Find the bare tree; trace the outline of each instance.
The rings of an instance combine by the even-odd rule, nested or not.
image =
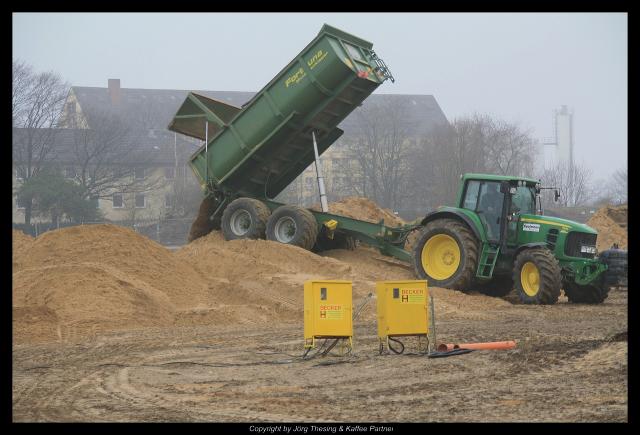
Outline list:
[[[561,196],[557,204],[564,207],[571,207],[583,205],[589,202],[592,197],[593,189],[591,183],[592,175],[592,171],[583,164],[579,164],[562,161],[557,163],[552,167],[543,171],[541,178],[543,186],[554,187],[560,189]],[[549,190],[544,192],[542,196],[543,202],[549,206],[556,204],[553,198],[553,192]]]
[[[19,177],[26,181],[40,172],[55,156],[55,137],[58,131],[54,128],[68,92],[69,86],[59,75],[53,72],[47,72],[35,73],[30,66],[23,62],[14,60],[12,69],[13,75],[12,106],[12,127],[24,129],[25,134],[21,134],[13,143],[13,163],[18,173]],[[32,205],[31,198],[25,198],[25,223],[30,225]]]
[[[368,197],[387,208],[398,209],[408,197],[406,188],[408,183],[409,174],[407,170],[412,142],[410,138],[407,124],[405,120],[410,109],[406,101],[388,97],[375,104],[370,104],[359,109],[356,113],[356,135],[350,139],[345,139],[346,155],[345,163],[356,162],[356,171],[359,176],[359,183],[352,186],[356,194]],[[347,174],[352,173],[352,167],[345,167],[340,170]]]
[[[485,159],[486,166],[488,171],[495,174],[517,176],[529,176],[533,173],[535,159],[534,142],[528,131],[521,130],[517,125],[500,120],[486,119],[484,126],[487,130],[485,134],[485,148],[486,152]]]
[[[614,204],[625,204],[628,200],[628,168],[621,168],[616,170],[607,184],[607,189],[608,195],[611,199]]]
[[[429,134],[424,136],[411,159],[411,178],[413,182],[410,190],[414,193],[414,203],[424,208],[429,209],[442,205],[452,204],[455,199],[458,188],[460,175],[466,172],[482,172],[486,171],[487,118],[479,115],[455,119],[451,124],[436,126]]]
[[[485,114],[475,114],[454,119],[452,123],[437,126],[424,136],[412,154],[410,163],[411,183],[408,189],[411,193],[414,207],[421,207],[427,210],[432,209],[440,205],[451,205],[455,200],[459,186],[459,177],[465,172],[481,172],[504,175],[522,176],[531,175],[534,161],[533,148],[533,141],[527,131],[523,131],[518,125],[494,118]]]
[[[135,166],[133,162],[145,162],[145,167],[153,163],[153,155],[147,150],[141,149],[139,145],[144,138],[144,133],[133,129],[116,115],[105,110],[99,113],[94,113],[91,129],[74,129],[71,154],[66,160],[70,162],[76,171],[76,179],[84,187],[88,197],[93,198],[110,198],[114,192],[123,193],[142,193],[157,189],[164,185],[164,180],[159,178],[153,178],[146,174],[142,177],[135,177]]]

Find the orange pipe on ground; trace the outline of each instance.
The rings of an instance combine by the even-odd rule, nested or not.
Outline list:
[[[512,349],[516,347],[516,341],[502,341],[500,342],[470,343],[456,344],[445,344],[443,343],[437,346],[437,351],[443,352],[444,351],[449,351],[455,349],[462,349],[485,350],[501,350]]]

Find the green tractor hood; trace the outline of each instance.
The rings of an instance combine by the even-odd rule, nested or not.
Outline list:
[[[527,223],[535,223],[552,226],[556,227],[567,232],[571,231],[575,231],[593,234],[597,234],[597,231],[587,225],[566,219],[548,216],[542,216],[531,214],[523,214],[519,217],[521,221]]]

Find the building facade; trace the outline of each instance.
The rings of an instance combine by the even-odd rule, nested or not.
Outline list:
[[[200,187],[188,164],[189,158],[203,143],[199,140],[167,131],[167,127],[189,91],[121,88],[119,79],[109,79],[106,87],[71,87],[60,118],[54,146],[57,151],[53,160],[68,178],[78,179],[79,172],[86,173],[87,161],[82,159],[88,148],[92,150],[110,143],[121,159],[112,159],[110,170],[124,172],[120,183],[113,183],[109,189],[103,189],[95,201],[105,219],[112,221],[159,218],[176,215],[177,204],[188,190],[191,194]],[[407,108],[402,121],[412,138],[428,132],[435,125],[448,122],[433,95],[389,95],[373,94],[363,104],[363,109],[357,109],[339,125],[346,133],[322,157],[325,181],[330,199],[355,194],[353,187],[360,180],[356,164],[345,150],[345,144],[363,132],[358,111],[383,102],[393,105],[400,102]],[[316,172],[313,163],[287,189],[284,196],[306,206],[318,201]],[[251,92],[211,91],[195,90],[196,93],[240,107],[255,95]],[[24,222],[24,210],[14,196],[13,218],[16,223]],[[21,184],[20,163],[14,162],[14,190]],[[196,210],[179,210],[182,214],[197,210],[198,203],[187,206]],[[14,148],[22,133],[14,131]],[[123,142],[127,142],[126,153],[121,150]],[[87,136],[95,135],[92,145]]]

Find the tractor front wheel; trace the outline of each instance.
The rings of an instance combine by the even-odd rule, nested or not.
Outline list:
[[[526,304],[555,304],[559,297],[561,290],[561,270],[558,262],[551,251],[545,248],[531,248],[523,251],[517,256],[514,267],[513,279],[516,289],[521,301]]]

